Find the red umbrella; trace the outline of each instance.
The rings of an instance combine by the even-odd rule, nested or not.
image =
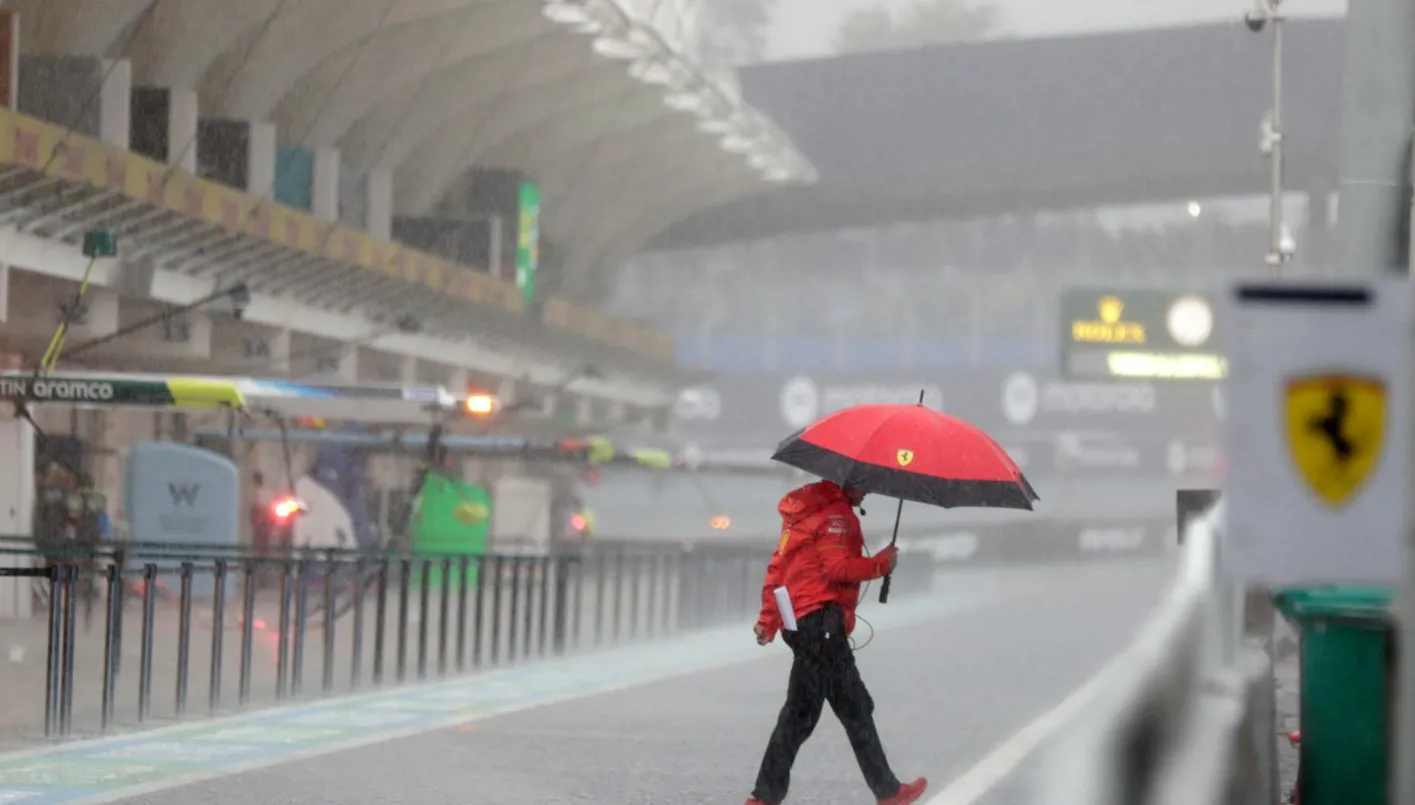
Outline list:
[[[980,507],[1030,509],[1039,496],[1007,453],[985,432],[960,419],[923,407],[922,398],[919,405],[878,404],[853,406],[824,417],[781,442],[772,458],[853,489],[899,498],[891,546],[896,542],[904,499],[945,507]],[[881,604],[888,600],[890,577],[885,577],[880,594]]]
[[[773,459],[849,487],[876,494],[945,507],[980,507],[1030,509],[1038,497],[1011,457],[985,432],[962,420],[919,405],[875,404],[850,407],[829,415],[787,438],[778,446]]]

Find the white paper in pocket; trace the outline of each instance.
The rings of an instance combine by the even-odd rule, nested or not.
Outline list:
[[[788,589],[784,586],[779,586],[773,591],[784,629],[788,631],[796,631],[798,627]]]

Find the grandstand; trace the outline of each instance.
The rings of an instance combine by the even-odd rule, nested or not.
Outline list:
[[[257,294],[246,321],[277,340],[308,337],[361,346],[493,384],[506,380],[552,386],[588,360],[607,368],[599,379],[574,381],[577,394],[653,407],[671,398],[673,346],[661,333],[598,313],[593,304],[625,257],[671,222],[715,203],[814,178],[812,168],[773,124],[741,101],[731,79],[702,69],[694,54],[693,2],[489,0],[12,0],[4,5],[0,39],[13,58],[0,65],[0,131],[6,144],[3,196],[14,269],[60,280],[84,269],[77,253],[57,264],[46,258],[57,244],[76,246],[86,230],[110,229],[119,237],[121,268],[104,265],[96,284],[109,305],[190,301],[222,282],[245,280]],[[201,334],[217,328],[219,343],[236,339],[229,321],[197,314]],[[33,350],[32,334],[7,332],[10,350]],[[413,316],[420,333],[391,332]]]

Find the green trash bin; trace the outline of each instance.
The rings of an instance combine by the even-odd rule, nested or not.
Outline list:
[[[1312,586],[1273,591],[1273,605],[1297,628],[1301,639],[1300,660],[1301,743],[1300,747],[1301,805],[1387,805],[1394,698],[1394,628],[1389,608],[1395,592],[1388,587]]]

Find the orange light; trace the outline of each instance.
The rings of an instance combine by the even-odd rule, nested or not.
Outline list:
[[[277,500],[273,505],[273,510],[276,517],[280,520],[285,521],[305,510],[303,506],[297,499],[291,497],[287,497]]]
[[[573,530],[577,532],[584,532],[587,526],[587,522],[585,516],[580,513],[574,513],[570,519],[570,524]]]
[[[497,402],[494,396],[486,394],[474,394],[467,397],[463,404],[466,412],[474,416],[487,416],[491,414],[496,410]]]
[[[718,515],[720,516],[713,517],[710,523],[712,529],[721,531],[730,529],[731,523],[731,518],[725,515]]]

